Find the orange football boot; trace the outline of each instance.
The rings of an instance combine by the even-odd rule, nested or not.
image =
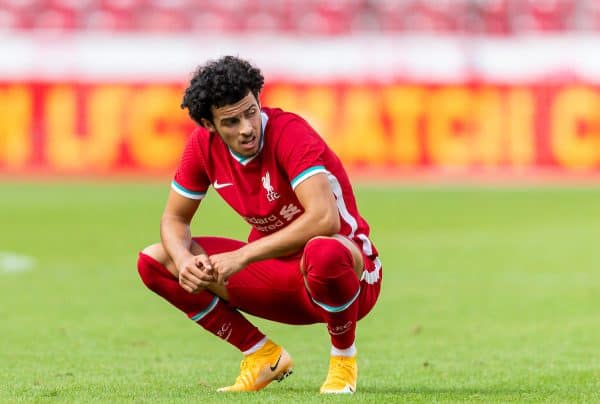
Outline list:
[[[291,356],[280,346],[269,340],[262,347],[255,352],[244,357],[240,366],[240,373],[233,385],[220,388],[216,391],[223,392],[236,392],[257,391],[265,387],[274,380],[280,381],[284,379],[292,373],[293,362]]]

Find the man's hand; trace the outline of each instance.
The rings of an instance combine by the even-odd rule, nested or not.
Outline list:
[[[247,264],[240,249],[219,254],[211,255],[209,259],[213,269],[217,282],[220,283],[225,284],[228,278],[232,275],[238,272],[248,265]]]
[[[179,277],[179,283],[183,289],[190,293],[197,293],[207,287],[209,283],[217,281],[210,261],[207,255],[201,254],[202,255],[191,256],[178,265]]]

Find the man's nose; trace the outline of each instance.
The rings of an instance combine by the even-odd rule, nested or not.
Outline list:
[[[250,120],[248,119],[243,119],[241,120],[240,129],[240,134],[246,136],[248,136],[252,134],[252,125]]]

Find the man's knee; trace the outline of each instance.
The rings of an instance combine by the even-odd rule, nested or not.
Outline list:
[[[149,246],[143,249],[141,253],[148,256],[166,268],[172,275],[177,276],[177,271],[174,263],[160,242]]]
[[[155,278],[152,273],[154,268],[152,268],[154,259],[152,256],[146,253],[146,250],[144,250],[138,255],[137,266],[137,270],[140,277],[143,282],[149,289],[153,290],[154,282]]]
[[[169,257],[161,243],[157,243],[148,246],[141,251],[141,253],[146,255],[152,258],[165,266],[170,261],[170,257]]]
[[[305,247],[301,267],[304,275],[306,275],[306,267],[305,262],[321,262],[325,265],[341,265],[345,267],[349,259],[350,265],[353,269],[356,276],[360,278],[364,268],[363,257],[359,248],[352,241],[341,235],[335,235],[331,237],[319,236],[309,240]]]
[[[145,285],[150,289],[156,292],[161,278],[178,278],[178,273],[174,263],[165,250],[161,243],[157,243],[149,246],[142,250],[139,256],[137,264],[138,272]],[[225,285],[214,282],[207,286],[207,290],[225,300],[229,300],[228,292]],[[192,252],[198,253],[201,251],[196,243],[192,243]]]
[[[306,287],[314,302],[329,311],[339,309],[350,302],[354,301],[360,288],[359,279],[353,268],[354,263],[351,251],[337,239],[330,237],[319,237],[310,240],[305,247],[303,259],[303,266]]]
[[[308,241],[304,249],[303,262],[303,269],[305,274],[314,276],[319,274],[324,271],[330,273],[348,269],[352,270],[353,266],[353,259],[352,254],[349,249],[340,242],[334,238],[328,237],[316,237]]]
[[[162,276],[172,274],[172,269],[173,265],[170,258],[160,243],[156,243],[145,248],[140,252],[137,263],[137,268],[139,276],[147,287],[152,290],[155,290],[158,279]]]

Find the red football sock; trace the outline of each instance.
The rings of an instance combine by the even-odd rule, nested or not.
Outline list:
[[[180,286],[177,279],[160,263],[148,255],[140,252],[138,262],[138,271],[146,286],[185,313],[191,319],[207,330],[233,345],[241,351],[247,350],[263,339],[264,335],[242,315],[239,311],[232,307],[225,301],[207,291],[202,291],[196,294],[189,293]]]
[[[337,240],[329,238],[316,238],[307,243],[304,252],[304,270],[310,295],[314,303],[322,309],[333,346],[339,349],[345,349],[354,344],[356,324],[358,313],[358,295],[360,291],[360,282],[353,269],[353,259],[350,251]]]

